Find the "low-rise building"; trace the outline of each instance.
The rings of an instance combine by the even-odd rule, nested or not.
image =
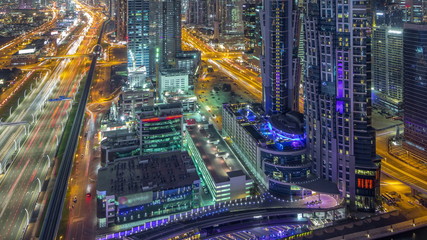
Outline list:
[[[253,186],[253,181],[247,174],[235,155],[233,154],[219,134],[211,124],[200,124],[196,125],[189,125],[186,129],[186,138],[190,154],[195,162],[197,170],[203,181],[203,187],[209,190],[215,202],[225,201],[249,197]]]
[[[182,150],[183,122],[183,113],[182,106],[179,102],[173,104],[161,104],[153,106],[144,106],[135,110],[135,119],[137,119],[137,129],[136,129],[140,142],[140,150],[141,154],[146,154],[160,152]]]
[[[183,93],[188,91],[189,89],[189,76],[188,72],[184,70],[174,69],[169,69],[167,70],[163,70],[160,72],[159,87],[158,85],[159,93],[159,97],[160,95],[161,97],[164,92],[179,92]]]
[[[116,129],[118,130],[104,131],[102,132],[101,151],[101,162],[106,163],[111,162],[118,158],[127,157],[132,156],[139,155],[140,152],[139,147],[140,147],[139,142],[139,137],[135,132],[131,132],[127,129]]]
[[[199,206],[199,191],[200,181],[193,162],[187,152],[175,151],[146,155],[141,155],[117,159],[98,170],[97,197],[99,227],[106,227],[116,224],[120,224],[188,210]]]

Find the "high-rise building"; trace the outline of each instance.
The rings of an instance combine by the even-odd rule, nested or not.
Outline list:
[[[217,3],[216,10],[216,30],[219,35],[224,36],[228,35],[228,36],[232,35],[236,36],[243,36],[244,29],[243,25],[242,16],[242,12],[243,0],[220,0],[216,1],[216,5]]]
[[[347,198],[349,205],[353,210],[366,211],[374,211],[379,193],[379,162],[375,150],[375,131],[371,125],[371,34],[369,1],[330,1],[326,4],[319,0],[308,0],[306,6],[307,12],[305,21],[306,31],[306,53],[305,102],[306,128],[308,137],[309,151],[308,157],[315,163],[315,172],[322,178],[337,184],[342,196]]]
[[[262,8],[262,2],[260,1],[248,1],[243,4],[243,18],[242,20],[244,24],[244,32],[245,50],[249,52],[253,52],[256,48],[260,48],[262,43],[260,20],[260,12]]]
[[[169,66],[175,64],[175,57],[176,53],[181,51],[181,1],[179,0],[128,0],[128,66],[131,71],[145,70],[149,76],[155,75],[156,69]]]
[[[19,9],[32,9],[33,7],[33,1],[31,0],[20,0],[19,3]]]
[[[117,40],[121,41],[125,41],[126,40],[127,32],[127,16],[128,12],[127,7],[127,0],[118,0],[116,1],[111,1],[114,5],[114,18],[116,26],[116,30]]]
[[[181,51],[181,0],[158,0],[156,1],[151,1],[151,9],[152,17],[150,23],[150,27],[154,30],[153,34],[154,34],[155,48],[152,53],[154,58],[153,59],[152,65],[159,63],[160,67],[167,67],[174,66],[176,54]]]
[[[209,1],[207,0],[193,0],[188,2],[188,7],[187,12],[186,23],[190,25],[201,26],[206,26],[208,23],[209,14],[208,13],[208,5]]]
[[[397,28],[386,25],[380,25],[373,28],[372,51],[372,71],[374,90],[374,95],[373,104],[382,110],[389,110],[395,113],[401,112],[401,104],[403,97],[403,74],[402,70],[403,66],[403,53],[402,49],[403,45],[403,32],[402,28]]]
[[[151,69],[150,62],[150,18],[150,0],[128,0],[127,8],[128,10],[127,31],[128,41],[128,67],[130,72],[136,71],[138,69],[145,67],[147,71]]]
[[[281,113],[294,108],[294,87],[292,75],[292,61],[293,39],[292,16],[293,4],[293,0],[263,0],[263,9],[261,13],[261,28],[263,39],[263,47],[261,59],[261,64],[263,87],[263,103],[264,109],[267,114],[276,113]]]
[[[404,118],[404,125],[405,129],[404,134],[404,147],[411,152],[425,157],[427,153],[427,103],[425,99],[427,95],[427,24],[411,24],[407,23],[404,27],[403,37],[404,79],[404,94],[403,98]]]

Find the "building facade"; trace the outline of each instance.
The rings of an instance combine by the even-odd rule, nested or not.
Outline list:
[[[188,210],[199,206],[199,191],[200,181],[193,162],[187,152],[176,151],[140,156],[135,156],[117,159],[98,170],[99,180],[97,186],[98,219],[100,227],[107,227],[116,224],[120,224]]]
[[[141,68],[145,68],[144,71],[148,71],[152,68],[150,58],[150,52],[152,48],[150,44],[150,34],[153,34],[150,30],[150,0],[127,0],[127,33],[128,63],[128,67],[130,72],[136,71]]]
[[[199,125],[188,125],[186,129],[186,140],[190,154],[195,163],[197,171],[202,180],[202,188],[210,193],[214,202],[221,202],[245,198],[251,196],[251,190],[253,190],[253,180],[245,173],[244,169],[238,162],[236,156],[230,151],[222,138],[212,125],[203,124]],[[212,151],[213,148],[217,151]]]
[[[308,157],[315,163],[315,171],[321,178],[337,184],[342,196],[346,198],[351,209],[362,211],[375,211],[379,193],[379,160],[376,155],[375,148],[375,131],[371,125],[371,34],[369,1],[331,1],[326,4],[321,1],[314,0],[307,1],[306,8],[307,12],[305,21],[306,33],[306,75],[304,80],[305,96],[305,115],[309,149]]]
[[[372,51],[372,74],[374,90],[373,100],[373,104],[382,110],[390,110],[394,113],[400,113],[403,96],[403,29],[392,27],[385,25],[380,25],[373,28]]]
[[[162,104],[154,106],[145,106],[135,111],[135,117],[137,120],[137,129],[136,129],[140,142],[140,155],[159,152],[182,150],[183,141],[183,113],[182,106],[179,102],[173,104]]]
[[[127,28],[128,44],[128,66],[131,71],[143,71],[150,76],[154,76],[157,69],[175,65],[175,57],[177,53],[181,51],[181,0],[166,0],[162,1],[158,0],[151,1],[147,0],[128,0],[128,24]]]
[[[283,197],[291,197],[297,195],[301,196],[309,194],[313,191],[330,194],[337,194],[339,193],[335,184],[329,183],[318,178],[313,172],[313,167],[312,163],[306,156],[307,147],[304,130],[304,126],[302,115],[296,112],[289,112],[285,114],[278,114],[274,115],[269,118],[264,115],[260,114],[256,107],[244,104],[228,104],[223,106],[223,134],[230,138],[231,144],[240,157],[251,172],[265,188],[274,194]]]
[[[404,118],[404,125],[405,129],[404,134],[404,148],[405,148],[412,153],[422,156],[426,156],[427,152],[427,124],[426,120],[427,116],[427,102],[425,101],[427,94],[427,24],[411,24],[407,23],[404,27],[404,41],[403,45],[404,63],[404,94],[403,98]]]
[[[292,20],[293,0],[264,0],[261,15],[261,26],[263,46],[261,60],[261,64],[263,88],[263,103],[264,109],[268,114],[275,113],[280,113],[294,108],[295,88],[292,76],[292,56],[294,38]]]

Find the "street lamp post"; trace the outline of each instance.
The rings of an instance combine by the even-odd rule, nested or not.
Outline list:
[[[27,209],[26,208],[24,209],[26,213],[27,225],[29,225],[29,221],[30,221],[29,217],[29,213]]]

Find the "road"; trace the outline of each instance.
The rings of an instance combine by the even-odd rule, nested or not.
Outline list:
[[[202,59],[207,60],[209,64],[213,65],[233,79],[239,86],[245,89],[254,96],[255,101],[261,101],[262,97],[262,82],[260,77],[258,73],[237,63],[236,59],[242,56],[238,53],[219,52],[212,48],[212,47],[196,37],[190,32],[183,27],[182,34],[182,40],[184,44],[197,50],[201,51],[202,55]]]
[[[381,169],[382,173],[383,173],[408,185],[417,190],[427,194],[427,172],[421,170],[424,166],[419,162],[417,166],[413,161],[412,165],[408,164],[393,156],[388,153],[388,139],[396,134],[394,129],[388,129],[383,131],[377,132],[376,144],[376,148],[377,154],[383,157]]]
[[[30,42],[36,38],[39,33],[41,33],[45,32],[55,26],[55,24],[59,18],[59,10],[55,9],[51,9],[52,15],[52,19],[49,21],[30,31],[24,34],[23,34],[16,38],[0,46],[0,55],[3,62],[6,60],[7,63],[7,58],[22,47],[19,46],[25,42]]]
[[[110,73],[109,68],[100,67],[98,63],[97,73],[93,80],[89,98],[92,101],[87,105],[85,122],[82,131],[84,133],[79,140],[79,144],[76,151],[76,158],[74,164],[74,168],[71,174],[69,183],[67,196],[70,196],[65,201],[65,207],[69,214],[65,233],[61,232],[57,234],[63,236],[67,239],[95,239],[97,232],[96,197],[96,188],[97,170],[101,167],[100,158],[101,153],[99,147],[98,131],[103,114],[108,111],[112,101],[105,101],[106,98],[111,99],[116,102],[114,89],[110,89]],[[91,193],[92,197],[86,197],[86,193]],[[103,36],[103,40],[106,44],[108,42]],[[76,196],[77,202],[73,201]]]
[[[22,147],[6,174],[2,177],[0,185],[0,195],[3,201],[0,204],[0,224],[1,232],[0,239],[10,240],[21,238],[28,225],[28,215],[31,219],[33,211],[36,206],[43,210],[45,201],[41,200],[37,201],[42,187],[43,196],[48,197],[44,192],[45,179],[52,181],[54,180],[49,173],[49,161],[46,156],[49,155],[52,161],[57,147],[57,141],[60,137],[62,133],[62,126],[65,122],[71,105],[71,101],[48,102],[40,114],[39,119],[36,123],[35,128],[31,131],[27,140]],[[86,62],[84,58],[76,58],[72,59],[60,59],[58,65],[55,66],[46,84],[58,85],[52,94],[53,97],[63,96],[73,96],[76,92],[79,84],[79,80],[83,77],[86,71]],[[73,55],[75,51],[86,53],[91,50],[87,46],[93,45],[92,39],[87,39],[83,37],[75,39],[70,46],[68,53]],[[21,104],[23,108],[30,107],[33,102],[28,97],[28,101],[25,101]],[[83,33],[89,31],[89,27],[82,29]],[[49,85],[46,89],[53,90],[54,88]],[[41,99],[34,101],[40,103]],[[42,96],[49,97],[47,94]]]
[[[97,60],[101,52],[101,47],[98,45],[93,50],[93,55],[90,66],[78,105],[71,129],[66,143],[65,150],[62,157],[62,161],[58,171],[58,174],[47,209],[40,235],[40,239],[52,239],[56,238],[60,224],[64,201],[65,196],[66,198],[67,187],[73,163],[75,151],[77,147],[78,140],[82,122],[85,111],[94,74]],[[77,2],[76,2],[87,14],[90,19],[88,26],[89,28],[98,30],[104,26],[104,17],[97,13],[90,7]],[[100,37],[96,44],[101,44],[100,43]],[[98,34],[102,35],[102,29]],[[84,235],[84,239],[88,236]]]

